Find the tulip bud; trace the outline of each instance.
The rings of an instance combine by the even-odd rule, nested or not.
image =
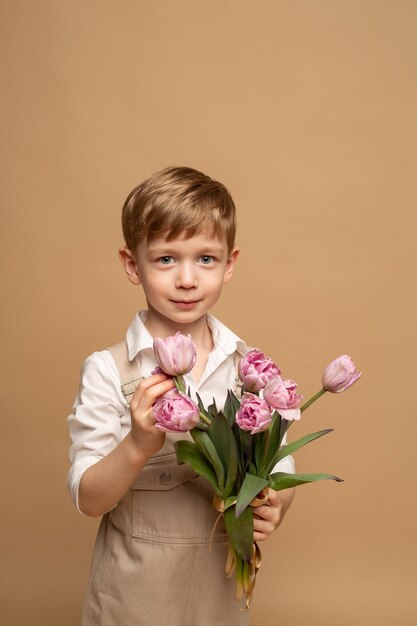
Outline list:
[[[187,335],[177,332],[174,336],[170,336],[165,339],[157,338],[154,339],[153,346],[155,357],[162,371],[171,376],[180,376],[190,371],[194,366],[197,358],[196,347],[191,335]]]
[[[238,425],[242,430],[249,431],[253,434],[267,430],[272,420],[272,414],[267,402],[263,399],[251,393],[244,393],[242,397],[241,404],[236,414],[236,421]]]
[[[200,412],[198,407],[189,396],[176,390],[172,390],[157,399],[153,406],[153,412],[156,420],[155,427],[161,431],[170,432],[185,432],[193,428],[199,421]]]
[[[239,376],[245,390],[252,392],[256,392],[263,388],[270,379],[276,376],[280,375],[280,370],[276,364],[262,352],[256,349],[252,349],[240,360],[239,367]]]
[[[322,385],[325,390],[334,393],[338,393],[346,390],[358,380],[362,373],[357,371],[355,365],[349,355],[342,355],[330,363],[325,369],[322,376]]]

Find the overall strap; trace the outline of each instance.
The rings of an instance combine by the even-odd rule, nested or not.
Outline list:
[[[242,383],[240,380],[239,373],[239,363],[242,357],[237,351],[234,354],[235,379],[235,383],[234,387],[233,392],[236,395],[241,395]]]
[[[142,376],[136,359],[129,361],[128,350],[126,341],[124,339],[123,341],[108,348],[114,360],[120,375],[121,383],[121,390],[127,401],[130,401],[131,397],[135,391],[138,384],[144,377]]]

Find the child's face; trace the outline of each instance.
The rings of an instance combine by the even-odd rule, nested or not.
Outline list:
[[[203,317],[219,299],[224,284],[230,280],[238,255],[237,247],[229,254],[226,241],[214,238],[205,233],[199,233],[187,239],[184,235],[169,241],[161,236],[149,242],[141,241],[133,255],[128,251],[121,251],[121,257],[130,281],[136,284],[141,284],[147,299],[149,314],[179,324],[189,325]]]

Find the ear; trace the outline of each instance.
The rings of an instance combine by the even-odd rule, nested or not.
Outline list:
[[[240,252],[239,248],[235,247],[232,251],[229,256],[226,264],[223,283],[225,284],[229,282],[231,278]]]
[[[137,285],[141,285],[141,280],[140,278],[136,261],[132,253],[127,247],[119,249],[119,257],[128,279],[132,284]]]

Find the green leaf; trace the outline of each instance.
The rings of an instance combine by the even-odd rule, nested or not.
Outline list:
[[[249,562],[252,556],[253,538],[253,534],[254,530],[253,525],[253,512],[251,507],[246,508],[240,516],[236,519],[234,507],[231,507],[224,511],[224,519],[227,532],[231,542],[235,550],[245,561]]]
[[[239,454],[238,458],[239,464],[239,473],[242,480],[249,466],[251,460],[252,450],[252,437],[250,433],[239,428],[239,427],[235,422],[232,428],[237,444]]]
[[[269,435],[269,431],[262,431],[264,432],[257,433],[253,435],[254,457],[255,465],[257,469],[256,474],[258,474],[258,470],[262,467],[262,462],[265,455],[265,447],[268,446]]]
[[[233,489],[236,480],[238,459],[237,458],[237,448],[231,427],[223,413],[219,413],[212,421],[208,434],[213,443],[223,465],[225,475],[224,498],[230,495]]]
[[[281,438],[280,434],[281,430],[281,417],[276,411],[273,413],[272,422],[269,431],[269,441],[268,450],[264,460],[262,464],[258,469],[258,475],[265,477],[273,468],[275,464],[273,461],[275,455],[279,447],[280,442]]]
[[[207,411],[209,415],[209,417],[214,419],[217,415],[219,412],[216,404],[214,396],[212,404],[209,405]]]
[[[209,417],[209,415],[198,393],[196,393],[197,401],[200,412],[207,417]]]
[[[305,436],[295,441],[285,445],[280,448],[277,452],[276,456],[274,460],[276,463],[287,456],[291,454],[308,443],[328,433],[333,431],[333,429],[325,429]]]
[[[238,399],[230,389],[227,391],[227,396],[223,411],[224,414],[230,425],[234,425],[236,413],[240,406],[240,403]]]
[[[270,475],[270,487],[276,490],[281,490],[297,486],[302,484],[314,482],[326,479],[331,479],[341,483],[344,480],[336,476],[329,474],[318,473],[296,474],[278,472]]]
[[[200,449],[192,442],[184,440],[179,440],[174,443],[178,464],[188,464],[199,474],[211,483],[217,495],[222,496],[220,489],[219,489],[215,473],[212,466]]]
[[[197,423],[193,428],[200,430],[208,431],[209,427],[208,425],[201,421]]]
[[[281,426],[280,431],[279,446],[280,446],[282,442],[282,440],[286,432],[290,426],[290,425],[294,423],[293,421],[290,421],[283,419],[280,415],[281,419]]]
[[[223,497],[225,482],[225,474],[223,465],[215,447],[207,432],[201,430],[193,429],[190,432],[194,441],[198,447],[206,457],[214,469],[216,475],[218,487],[219,488],[221,497]]]
[[[245,476],[243,483],[239,492],[236,504],[236,517],[239,517],[242,513],[248,506],[252,500],[262,489],[268,485],[268,481],[264,479],[253,475],[248,472]]]

